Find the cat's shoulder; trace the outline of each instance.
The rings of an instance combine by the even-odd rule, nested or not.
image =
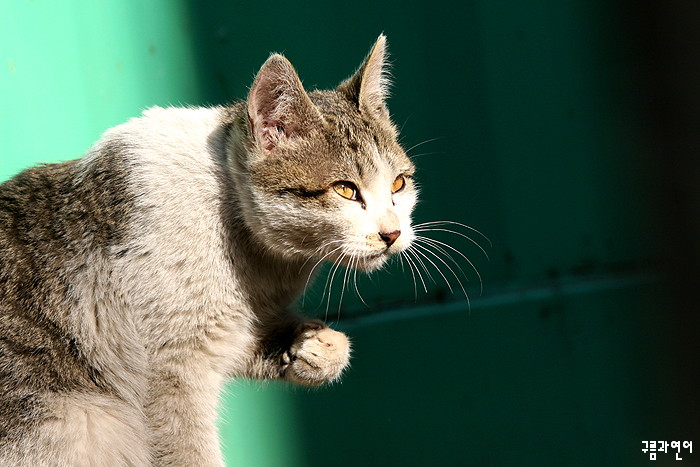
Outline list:
[[[224,107],[156,107],[145,109],[141,115],[131,119],[106,131],[84,159],[84,164],[116,153],[121,157],[138,164],[148,162],[159,165],[178,157],[198,159],[207,158],[213,150],[217,150],[220,145],[216,143],[225,116]]]

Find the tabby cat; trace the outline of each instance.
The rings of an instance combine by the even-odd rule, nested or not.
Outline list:
[[[338,379],[348,363],[351,348],[346,336],[315,320],[308,321],[288,310],[319,262],[332,261],[363,271],[377,270],[391,256],[408,248],[414,237],[410,216],[416,200],[414,167],[397,141],[397,131],[386,108],[387,86],[385,37],[381,35],[356,73],[333,90],[306,91],[290,62],[280,54],[271,55],[258,72],[246,101],[213,108],[151,108],[142,115],[107,131],[82,159],[28,169],[0,186],[0,466],[223,466],[216,426],[218,396],[226,377],[280,379],[312,387]]]

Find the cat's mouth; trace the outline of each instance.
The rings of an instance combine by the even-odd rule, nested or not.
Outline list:
[[[391,257],[400,253],[403,249],[395,245],[380,249],[372,248],[356,248],[358,249],[338,247],[333,251],[325,256],[325,260],[335,265],[340,265],[347,268],[361,271],[366,273],[375,271],[381,268],[387,261]]]

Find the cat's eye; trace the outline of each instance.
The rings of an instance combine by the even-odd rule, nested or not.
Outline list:
[[[392,193],[396,193],[400,191],[405,187],[406,183],[405,177],[403,175],[399,175],[394,181],[391,188],[392,192]]]
[[[332,185],[334,191],[344,198],[355,201],[359,201],[359,192],[356,186],[352,182],[344,181],[339,181]]]

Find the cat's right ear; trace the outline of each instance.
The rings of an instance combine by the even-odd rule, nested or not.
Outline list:
[[[263,65],[257,75],[251,88],[247,101],[249,122],[252,136],[262,149],[270,151],[283,144],[286,140],[305,135],[316,125],[322,121],[321,115],[311,101],[291,63],[283,55],[273,54]]]

